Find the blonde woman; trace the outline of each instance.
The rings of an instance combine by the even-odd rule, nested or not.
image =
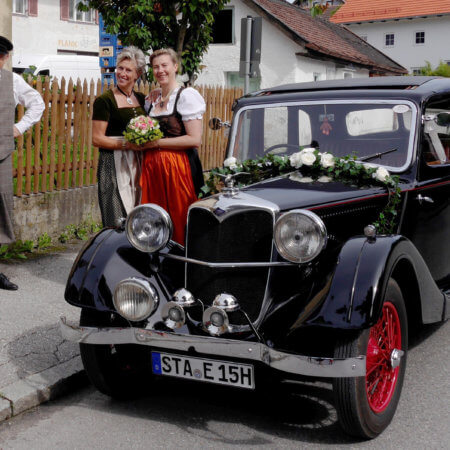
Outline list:
[[[204,100],[197,90],[190,87],[186,88],[178,86],[176,78],[178,67],[177,54],[171,49],[160,49],[152,53],[150,60],[154,76],[161,88],[152,97],[149,107],[149,115],[159,120],[165,138],[156,141],[147,143],[142,147],[146,149],[143,162],[141,183],[142,191],[142,198],[141,203],[155,203],[164,208],[170,214],[174,227],[173,240],[184,245],[188,206],[197,200],[200,189],[203,184],[203,177],[201,164],[199,159],[197,149],[201,143],[202,133],[202,117],[206,108]]]
[[[145,115],[145,96],[133,90],[136,81],[144,72],[146,63],[143,52],[135,47],[131,46],[123,49],[117,58],[116,73],[116,87],[105,92],[95,100],[93,111],[93,134],[92,141],[95,146],[99,147],[98,180],[98,194],[103,226],[112,227],[116,225],[119,218],[126,217],[128,211],[140,202],[140,189],[139,185],[140,171],[140,154],[129,150],[130,146],[120,137],[131,119],[140,115]]]

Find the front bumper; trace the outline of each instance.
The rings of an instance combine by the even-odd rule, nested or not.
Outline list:
[[[68,324],[63,316],[60,324],[63,337],[69,341],[87,344],[108,345],[131,344],[143,345],[171,350],[187,351],[194,350],[199,353],[212,356],[251,360],[262,363],[274,369],[293,374],[315,377],[335,378],[365,376],[366,372],[366,360],[365,356],[341,359],[333,358],[313,357],[282,352],[269,347],[265,344],[203,336],[184,335],[175,333],[136,328],[104,328],[82,327]]]

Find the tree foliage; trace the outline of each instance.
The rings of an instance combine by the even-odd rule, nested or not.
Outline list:
[[[191,82],[195,79],[195,74],[199,73],[202,56],[207,49],[212,40],[212,29],[216,15],[230,0],[184,0],[180,1],[170,0],[86,0],[85,7],[97,9],[101,14],[109,32],[118,35],[124,45],[134,45],[146,52],[164,47],[172,47],[177,53],[182,63],[182,71],[188,74]]]
[[[421,68],[421,75],[430,76],[435,76],[450,77],[450,65],[442,61],[440,61],[439,65],[433,69],[430,62],[426,60],[426,64],[425,66]]]

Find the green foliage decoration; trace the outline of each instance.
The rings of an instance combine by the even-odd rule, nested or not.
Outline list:
[[[379,234],[394,234],[397,223],[398,210],[401,202],[401,190],[399,186],[399,176],[391,175],[385,168],[357,161],[355,154],[337,158],[328,153],[321,153],[316,149],[306,148],[290,156],[283,156],[271,154],[255,159],[250,159],[240,163],[232,157],[225,160],[224,166],[212,169],[205,180],[205,185],[202,189],[201,198],[220,192],[224,185],[223,181],[225,176],[231,174],[245,173],[245,175],[238,176],[239,188],[288,173],[291,179],[301,182],[311,182],[315,181],[322,182],[338,181],[355,185],[360,187],[378,185],[384,187],[388,190],[388,202],[380,213],[374,224]]]

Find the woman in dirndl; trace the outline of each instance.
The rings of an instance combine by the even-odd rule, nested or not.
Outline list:
[[[103,225],[105,227],[113,227],[117,225],[120,218],[126,217],[130,210],[140,202],[140,176],[141,154],[137,151],[130,150],[130,146],[123,138],[123,132],[132,118],[146,114],[144,107],[145,103],[145,95],[133,90],[137,80],[144,72],[146,64],[143,52],[135,47],[131,46],[123,49],[117,58],[116,73],[116,87],[105,92],[94,101],[92,121],[93,126],[92,141],[95,146],[99,147],[99,158],[97,175],[98,179],[98,196]]]
[[[172,49],[161,49],[152,53],[150,60],[154,76],[161,89],[151,96],[154,100],[149,102],[149,115],[157,119],[164,134],[164,138],[142,145],[146,150],[143,161],[141,182],[142,192],[142,198],[141,203],[154,203],[165,209],[171,217],[173,224],[173,240],[184,246],[188,207],[197,200],[200,190],[204,183],[202,169],[197,150],[201,143],[202,133],[202,117],[206,109],[204,100],[197,90],[191,87],[180,87],[177,83],[178,60],[177,55]]]

